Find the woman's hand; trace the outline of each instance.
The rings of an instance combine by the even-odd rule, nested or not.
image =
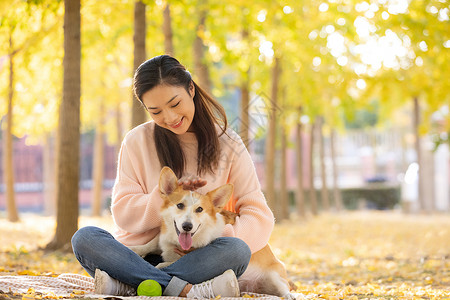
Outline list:
[[[182,185],[184,190],[188,190],[193,191],[206,185],[207,183],[207,181],[198,176],[192,175],[188,175],[190,176],[185,176],[179,179],[178,182],[179,185]]]
[[[196,248],[192,248],[192,246],[190,249],[186,250],[182,250],[177,247],[175,247],[174,250],[175,253],[181,256],[183,256],[195,250],[196,250]]]

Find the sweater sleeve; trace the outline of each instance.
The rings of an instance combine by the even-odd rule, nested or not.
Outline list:
[[[159,189],[157,184],[148,191],[145,191],[140,176],[139,160],[132,158],[133,154],[128,148],[127,144],[124,142],[121,147],[118,162],[117,175],[112,194],[112,203],[111,207],[112,215],[116,224],[120,229],[129,233],[142,233],[161,226],[160,210],[163,202],[159,193]]]
[[[241,139],[239,139],[233,150],[234,156],[231,167],[229,180],[234,186],[234,196],[236,200],[236,210],[239,214],[234,225],[227,224],[223,234],[226,236],[232,236],[240,238],[247,243],[253,253],[263,248],[268,242],[274,226],[274,216],[271,210],[268,206],[260,185],[252,159]]]

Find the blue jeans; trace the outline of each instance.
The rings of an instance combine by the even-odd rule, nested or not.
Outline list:
[[[241,239],[229,237],[222,237],[215,240],[205,247],[197,249],[183,256],[173,264],[158,270],[154,265],[162,261],[161,256],[149,255],[144,259],[118,241],[107,231],[98,227],[88,226],[78,230],[72,238],[72,245],[75,256],[86,271],[94,278],[95,268],[104,271],[114,278],[136,289],[141,282],[148,279],[152,279],[160,283],[164,291],[164,295],[171,296],[178,296],[187,283],[195,284],[200,283],[220,275],[228,269],[232,269],[238,277],[243,274],[247,267],[251,256],[250,248]]]

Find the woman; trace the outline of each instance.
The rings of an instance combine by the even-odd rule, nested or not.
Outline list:
[[[163,287],[163,295],[196,298],[213,298],[217,296],[240,296],[236,278],[243,274],[253,253],[267,245],[274,223],[273,215],[266,202],[260,187],[252,160],[241,139],[232,130],[227,128],[227,120],[223,107],[208,95],[193,81],[189,72],[174,58],[167,55],[161,55],[144,62],[136,71],[134,79],[134,93],[151,116],[153,120],[131,130],[124,138],[119,156],[117,175],[112,195],[111,212],[118,229],[114,236],[102,229],[94,227],[85,227],[76,232],[72,240],[73,249],[77,258],[88,273],[95,278],[96,293],[118,295],[132,294],[143,280],[153,279]],[[179,183],[185,189],[206,193],[226,183],[234,184],[234,194],[225,209],[239,213],[234,225],[227,224],[222,236],[203,248],[192,251],[176,250],[182,257],[170,266],[160,269],[153,266],[161,262],[161,256],[149,255],[143,259],[125,246],[145,244],[158,234],[161,222],[159,213],[162,203],[158,187],[159,173],[163,166],[170,166],[180,179]]]

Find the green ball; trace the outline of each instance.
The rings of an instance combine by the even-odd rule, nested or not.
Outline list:
[[[149,280],[142,281],[139,285],[137,289],[137,295],[140,296],[161,296],[162,294],[162,289],[160,284],[154,280],[149,279]]]

